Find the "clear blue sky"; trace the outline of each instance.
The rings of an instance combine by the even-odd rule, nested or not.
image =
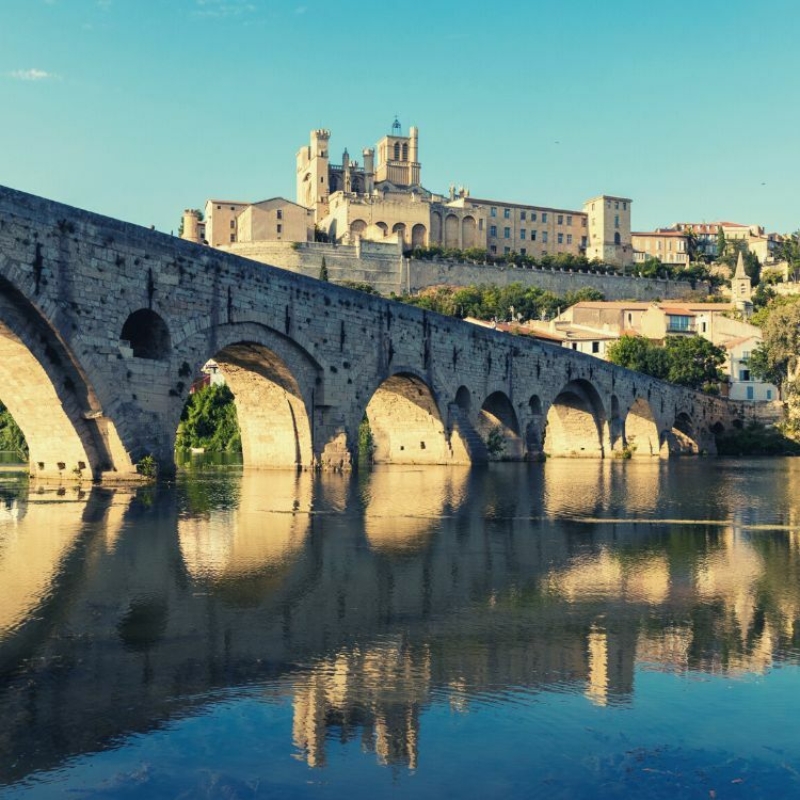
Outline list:
[[[330,127],[335,160],[346,145],[353,158],[387,132],[396,113],[404,127],[418,125],[424,185],[444,193],[450,183],[469,185],[472,195],[572,208],[600,192],[633,197],[633,228],[643,230],[681,220],[726,220],[765,224],[769,230],[786,231],[800,228],[798,133],[800,129],[800,4],[795,0],[673,0],[587,0],[490,3],[465,0],[394,3],[317,0],[0,0],[0,183],[162,230],[177,229],[182,208],[199,206],[209,197],[255,201],[277,195],[295,198],[294,158],[313,127]]]

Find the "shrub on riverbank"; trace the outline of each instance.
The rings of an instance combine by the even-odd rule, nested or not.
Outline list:
[[[718,454],[722,456],[763,456],[800,455],[800,443],[789,438],[778,428],[768,428],[756,422],[752,422],[741,429],[731,429],[716,437]]]

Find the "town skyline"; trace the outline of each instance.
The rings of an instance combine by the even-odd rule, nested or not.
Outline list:
[[[633,198],[633,230],[650,230],[682,220],[760,224],[778,233],[796,230],[796,168],[788,132],[800,121],[792,77],[800,64],[790,38],[800,11],[783,0],[767,0],[756,17],[744,1],[703,3],[703,15],[686,2],[644,10],[628,0],[615,5],[614,15],[587,3],[544,10],[534,5],[488,14],[474,3],[443,2],[398,26],[389,11],[352,0],[333,9],[317,2],[276,5],[258,0],[181,0],[171,7],[120,0],[9,0],[0,41],[0,93],[14,123],[0,130],[0,183],[167,232],[178,230],[180,208],[200,206],[209,196],[252,202],[275,196],[294,197],[294,157],[314,127],[330,128],[332,161],[347,148],[354,159],[389,131],[396,114],[405,130],[419,127],[426,189],[445,193],[451,184],[467,186],[474,196],[577,209],[594,194],[609,193]]]

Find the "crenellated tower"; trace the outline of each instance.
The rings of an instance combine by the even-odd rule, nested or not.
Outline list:
[[[315,220],[319,220],[328,213],[328,199],[330,194],[329,177],[329,149],[330,131],[326,129],[318,129],[311,132],[310,144],[301,148],[298,152],[296,173],[297,181],[297,203],[315,211]]]

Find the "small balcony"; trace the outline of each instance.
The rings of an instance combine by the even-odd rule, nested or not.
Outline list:
[[[693,335],[697,333],[697,324],[693,321],[686,323],[686,322],[675,320],[677,321],[668,321],[666,328],[666,332],[669,334],[682,334]]]

